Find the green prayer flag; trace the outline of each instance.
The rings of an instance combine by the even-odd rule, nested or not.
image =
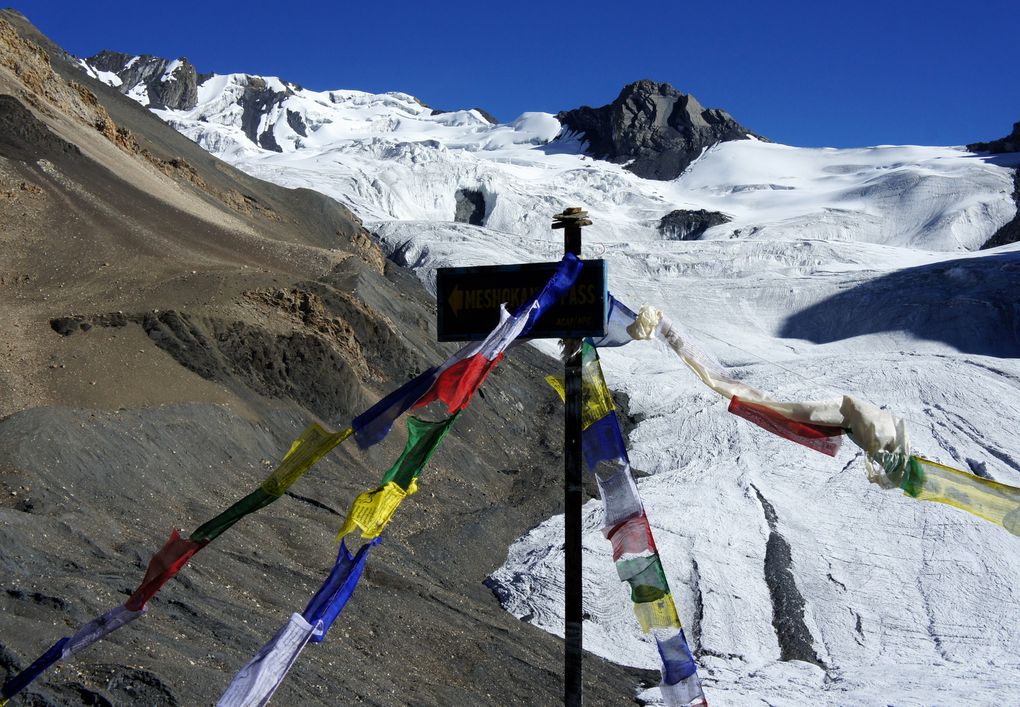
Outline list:
[[[627,582],[631,588],[631,598],[634,603],[647,603],[659,600],[669,592],[669,587],[658,554],[636,558],[620,560],[616,562],[617,571],[621,579]]]
[[[227,509],[195,530],[189,539],[198,542],[205,542],[213,540],[228,529],[235,523],[247,514],[254,512],[270,504],[280,497],[268,493],[260,487],[248,495],[235,503]]]
[[[407,418],[408,438],[404,451],[395,463],[382,478],[380,486],[393,482],[406,491],[413,480],[417,478],[438,447],[460,413],[444,420],[433,422],[422,420],[413,416]]]

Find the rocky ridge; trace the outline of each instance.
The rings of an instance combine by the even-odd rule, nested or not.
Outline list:
[[[565,130],[582,136],[588,143],[588,151],[597,158],[621,164],[640,177],[662,180],[675,179],[706,148],[723,141],[753,138],[764,139],[738,124],[724,109],[705,109],[695,97],[681,92],[670,85],[649,80],[641,80],[625,86],[613,102],[599,108],[583,107],[559,113],[556,117],[563,125]]]
[[[1012,195],[1017,208],[1017,213],[1011,221],[1003,225],[982,247],[986,249],[1017,242],[1020,242],[1020,169],[1014,169],[1014,186]],[[1013,124],[1012,132],[1005,137],[987,142],[980,142],[967,145],[967,149],[974,152],[988,152],[994,154],[998,154],[1020,152],[1020,121]]]

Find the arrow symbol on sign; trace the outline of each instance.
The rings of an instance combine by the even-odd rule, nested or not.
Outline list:
[[[455,317],[459,316],[459,312],[463,305],[464,296],[463,292],[460,291],[459,286],[455,286],[449,297],[448,302],[452,310]]]

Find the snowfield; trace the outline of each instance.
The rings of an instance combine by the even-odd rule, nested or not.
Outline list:
[[[568,205],[587,208],[595,224],[585,230],[585,256],[607,259],[612,293],[633,308],[653,303],[682,325],[738,377],[780,399],[805,400],[849,393],[906,417],[917,453],[1020,487],[1020,244],[980,252],[978,248],[1015,214],[1010,171],[1020,155],[991,158],[950,147],[885,146],[861,149],[804,149],[750,140],[725,143],[708,150],[675,182],[650,181],[585,155],[577,136],[561,136],[554,116],[528,112],[510,124],[490,125],[477,110],[436,114],[409,95],[299,89],[260,118],[259,134],[270,131],[282,153],[260,148],[243,131],[238,98],[248,77],[230,74],[206,80],[192,111],[156,111],[162,118],[210,151],[252,175],[287,186],[316,188],[350,207],[378,235],[385,251],[433,288],[435,267],[558,259],[563,247],[550,219]],[[667,348],[649,341],[601,352],[609,386],[627,395],[636,426],[630,436],[631,457],[656,541],[712,705],[1020,705],[1020,537],[952,507],[917,501],[867,482],[861,453],[848,441],[835,460],[780,439],[726,412],[726,402],[701,384]],[[619,663],[656,669],[655,643],[640,633],[601,530],[601,504],[594,499],[585,506],[585,648]],[[553,517],[517,541],[492,580],[508,612],[562,636],[562,517]],[[782,661],[765,569],[769,506],[790,549],[789,572],[805,602],[804,621],[818,662]],[[696,241],[666,240],[656,225],[674,209],[719,211],[731,218]],[[479,193],[485,204],[480,226],[455,222],[458,189]],[[288,85],[270,77],[266,85],[284,91]],[[553,355],[554,341],[538,345]]]

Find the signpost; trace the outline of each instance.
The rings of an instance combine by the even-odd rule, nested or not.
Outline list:
[[[438,341],[467,341],[484,339],[499,322],[499,306],[504,303],[511,313],[537,294],[559,267],[559,262],[528,264],[449,268],[436,269]],[[603,335],[607,313],[606,266],[603,260],[586,260],[578,280],[562,299],[545,312],[527,338],[599,337]]]
[[[564,706],[580,707],[582,703],[582,536],[581,432],[581,342],[584,337],[600,337],[605,335],[608,301],[606,294],[606,264],[603,260],[585,261],[579,279],[557,304],[544,313],[530,333],[529,338],[560,338],[564,340],[565,388],[564,460],[565,544],[565,635]],[[536,294],[556,270],[558,263],[541,263],[529,265],[489,266],[466,268],[445,268],[437,270],[437,316],[440,341],[482,340],[499,322],[499,305],[505,303],[511,312]],[[581,228],[592,223],[581,208],[569,208],[554,217],[552,229],[564,229],[564,251],[581,257]]]

